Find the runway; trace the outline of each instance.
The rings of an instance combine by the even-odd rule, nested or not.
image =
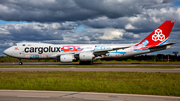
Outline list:
[[[112,72],[159,72],[174,73],[180,73],[180,68],[168,69],[156,69],[140,68],[0,68],[0,71],[97,71]]]
[[[52,62],[54,63],[50,62],[23,62],[23,65],[19,65],[18,62],[13,62],[15,63],[6,63],[0,64],[0,66],[79,66],[79,64],[66,63],[62,64],[58,64],[57,62]],[[111,66],[111,65],[114,66],[180,66],[180,64],[142,64],[138,63],[124,64],[107,64],[97,63],[92,64],[95,65],[96,67],[96,65]]]
[[[44,91],[26,90],[0,90],[0,101],[179,101],[180,99],[180,97],[166,96],[148,95],[129,94],[125,94],[109,93],[104,93],[86,92],[77,92],[59,91]]]
[[[14,63],[4,64],[0,64],[0,66],[19,66],[19,68],[0,68],[0,71],[99,71],[116,72],[159,72],[176,73],[180,73],[180,68],[169,69],[165,69],[149,68],[76,68],[73,66],[78,66],[80,64],[45,64],[41,62],[27,62],[26,64],[26,61],[23,65],[19,65],[16,63],[12,64]],[[113,65],[122,66],[143,66],[141,65],[150,66],[167,66],[167,64],[96,64],[93,66],[100,65],[106,65],[111,66],[111,65],[115,66]],[[21,68],[21,66],[71,66],[73,67],[67,68]],[[168,66],[180,66],[180,64],[168,64]]]

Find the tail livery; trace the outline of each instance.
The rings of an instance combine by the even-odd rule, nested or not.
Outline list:
[[[142,48],[146,48],[151,47],[158,46],[163,44],[167,41],[173,26],[175,22],[175,20],[169,20],[171,21],[166,21],[161,25],[157,28],[150,34],[144,39],[139,43],[134,46],[137,46],[142,45]]]

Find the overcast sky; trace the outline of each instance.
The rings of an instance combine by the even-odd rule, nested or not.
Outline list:
[[[59,44],[90,44],[94,44],[98,43],[103,44],[124,44],[135,43],[139,42],[154,30],[166,20],[177,20],[174,26],[170,36],[167,42],[179,42],[175,45],[173,45],[171,49],[153,53],[151,54],[157,54],[161,53],[168,54],[172,54],[173,51],[178,51],[179,53],[180,47],[180,0],[0,0],[0,56],[4,56],[3,51],[7,48],[18,42],[22,42],[26,41]]]

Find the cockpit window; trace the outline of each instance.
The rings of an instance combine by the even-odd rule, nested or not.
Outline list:
[[[14,46],[17,46],[17,44],[14,44]]]

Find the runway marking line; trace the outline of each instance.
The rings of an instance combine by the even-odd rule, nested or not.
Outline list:
[[[180,97],[170,96],[166,96],[152,95],[147,95],[133,94],[124,94],[110,93],[100,93],[86,92],[79,92],[81,93],[85,93],[94,95],[93,94],[99,95],[97,94],[102,95],[114,95],[118,96],[122,95],[127,96],[131,96],[144,97],[152,97],[165,98],[175,98],[180,99]]]
[[[23,97],[28,98],[26,97],[31,98],[50,98],[50,96],[25,96],[21,95],[16,97]]]
[[[112,100],[102,99],[90,98],[85,98],[83,99],[89,100],[93,100],[106,101],[125,101],[123,100]]]
[[[25,92],[42,92],[40,93],[45,92],[49,92],[50,93],[54,92],[59,93],[57,92],[62,93],[67,93],[66,96],[67,94],[70,95],[68,93],[72,94],[73,93],[80,94],[84,94],[99,95],[109,95],[107,96],[111,95],[112,96],[113,95],[118,96],[122,95],[126,96],[130,96],[145,97],[151,97],[166,98],[173,98],[180,99],[180,97],[170,96],[166,96],[152,95],[147,95],[133,94],[125,94],[111,93],[103,93],[89,92],[77,92],[63,91],[44,91],[38,90],[40,91],[36,90],[0,90],[0,93],[2,91],[13,92],[11,91]],[[24,96],[20,95],[17,97],[47,97],[45,98],[49,97],[50,99],[50,96]]]

